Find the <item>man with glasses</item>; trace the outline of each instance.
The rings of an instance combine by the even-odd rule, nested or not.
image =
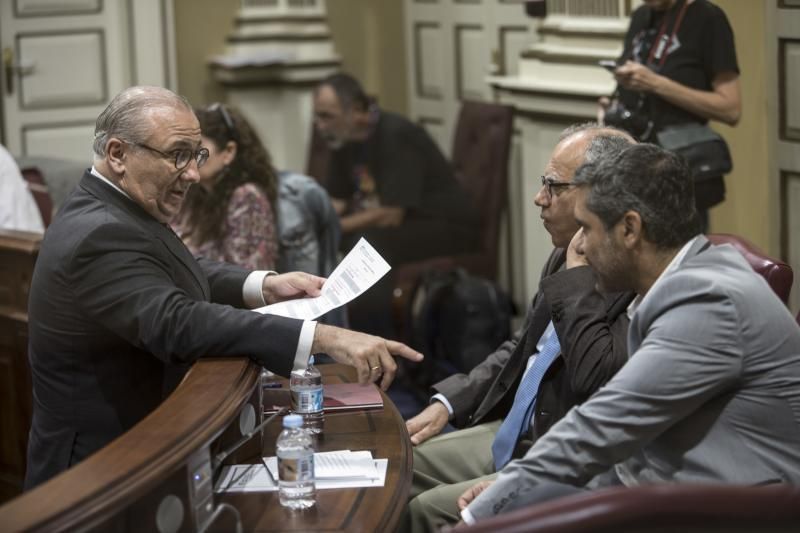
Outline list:
[[[578,229],[573,213],[575,199],[571,179],[581,164],[611,157],[634,142],[627,132],[586,123],[563,131],[541,178],[542,185],[533,202],[541,209],[541,217],[555,247],[543,269],[538,293],[534,297],[523,327],[467,375],[458,373],[435,385],[431,405],[406,423],[414,449],[414,477],[404,531],[437,531],[442,524],[458,521],[457,498],[476,482],[494,478],[497,472],[514,457],[519,457],[574,405],[583,402],[617,372],[627,359],[626,340],[628,321],[626,310],[635,295],[631,292],[602,295],[595,290],[595,276],[571,241]],[[448,422],[463,429],[426,441],[440,432]]]
[[[93,146],[94,162],[46,232],[34,271],[29,300],[29,350],[34,400],[25,485],[29,489],[86,458],[143,419],[175,388],[191,364],[201,356],[247,356],[276,373],[286,376],[293,370],[306,367],[310,353],[325,352],[335,360],[356,367],[361,382],[381,380],[381,387],[387,388],[397,370],[392,354],[418,361],[422,356],[400,343],[311,322],[254,313],[244,309],[293,298],[318,295],[324,279],[301,273],[278,274],[262,271],[249,272],[240,268],[193,257],[167,224],[179,211],[188,188],[199,180],[199,170],[210,154],[202,145],[199,123],[186,99],[158,87],[132,87],[117,95],[97,119]]]

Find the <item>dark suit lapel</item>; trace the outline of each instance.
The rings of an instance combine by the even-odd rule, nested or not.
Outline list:
[[[119,192],[87,171],[80,184],[83,189],[105,203],[115,206],[127,214],[138,224],[145,228],[163,243],[169,251],[192,275],[205,300],[210,302],[210,289],[207,279],[197,262],[183,243],[170,227],[159,222],[132,200]]]

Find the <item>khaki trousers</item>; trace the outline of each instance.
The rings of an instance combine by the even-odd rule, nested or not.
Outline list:
[[[419,532],[438,531],[443,525],[456,523],[460,518],[457,500],[462,493],[480,481],[496,477],[491,449],[494,438],[501,420],[449,433],[432,438],[414,449],[413,462],[414,471],[409,505],[398,532]]]

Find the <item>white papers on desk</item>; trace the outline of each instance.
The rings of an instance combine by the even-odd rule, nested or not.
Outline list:
[[[342,488],[373,487],[380,487],[384,486],[389,459],[373,459],[370,451],[360,451],[340,450],[336,451],[315,453],[315,483],[318,490]],[[265,458],[269,473],[262,464],[224,466],[215,487],[215,492],[251,492],[278,491],[276,481],[278,477],[277,458],[273,456]]]
[[[280,302],[253,310],[262,314],[267,313],[281,316],[306,320],[311,320],[320,316],[329,311],[347,303],[364,292],[386,274],[391,268],[375,249],[362,237],[328,278],[322,288],[320,296],[312,298],[304,298]]]

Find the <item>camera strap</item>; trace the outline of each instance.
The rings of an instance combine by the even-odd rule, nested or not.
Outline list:
[[[647,62],[648,65],[653,64],[654,60],[658,61],[659,68],[663,67],[666,60],[667,55],[666,51],[668,46],[673,42],[682,22],[686,10],[689,3],[685,0],[677,0],[681,4],[679,10],[675,18],[671,34],[668,38],[667,33],[667,27],[668,19],[667,15],[662,22],[658,33],[651,47]]]

